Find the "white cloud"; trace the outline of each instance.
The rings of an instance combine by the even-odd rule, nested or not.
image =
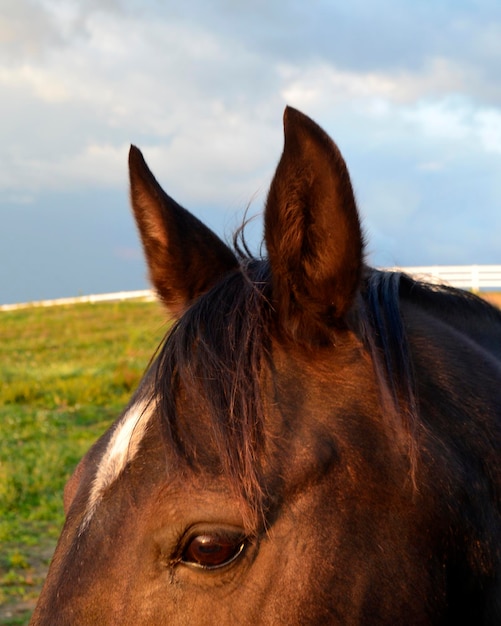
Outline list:
[[[56,158],[54,154],[52,159],[35,160],[27,162],[32,179],[32,183],[36,188],[59,189],[63,186],[85,185],[104,186],[114,185],[124,187],[126,183],[125,157],[128,151],[128,145],[114,146],[103,144],[90,144],[74,155],[69,158]]]
[[[447,93],[464,91],[466,77],[463,71],[452,62],[439,58],[433,58],[421,70],[412,72],[408,70],[350,71],[341,69],[335,65],[323,62],[306,67],[290,66],[282,66],[280,69],[284,82],[288,85],[284,95],[306,105],[319,100],[327,101],[338,100],[349,101],[366,100],[369,106],[386,101],[402,105],[412,103],[426,95],[430,97],[439,97]]]
[[[128,145],[137,144],[165,189],[189,208],[205,210],[212,218],[216,205],[229,213],[242,208],[258,193],[250,213],[258,211],[282,146],[281,114],[285,103],[298,107],[318,121],[339,144],[347,160],[364,215],[375,240],[371,249],[385,252],[384,261],[420,263],[441,255],[448,262],[458,262],[462,254],[469,263],[498,254],[497,231],[501,202],[499,175],[501,147],[501,81],[499,77],[501,6],[479,0],[474,9],[464,3],[424,3],[396,0],[382,0],[377,7],[360,0],[349,3],[305,3],[301,0],[272,0],[254,3],[195,0],[176,5],[149,0],[0,0],[0,160],[0,192],[11,204],[0,204],[7,225],[13,202],[18,211],[29,207],[35,215],[42,192],[62,201],[71,220],[73,207],[101,196],[116,198],[117,214],[126,197]],[[40,221],[56,241],[58,226],[43,215]],[[123,232],[131,232],[127,247],[136,241],[124,206]],[[478,225],[478,241],[472,241],[472,222]],[[118,240],[106,243],[109,250],[121,245]],[[454,241],[447,249],[444,240],[453,233]]]
[[[32,93],[35,98],[45,102],[51,103],[68,101],[70,97],[68,89],[63,80],[59,77],[42,69],[27,63],[19,67],[13,68],[0,67],[0,84],[6,89],[26,88]]]
[[[402,111],[403,120],[431,138],[435,140],[443,140],[456,142],[468,140],[472,130],[472,122],[469,107],[462,103],[457,104],[446,99],[435,101],[420,101],[413,107],[409,107]]]
[[[476,106],[473,102],[451,98],[446,98],[440,101],[432,102],[421,102],[414,108],[404,112],[404,119],[434,141],[448,141],[455,145],[461,144],[461,150],[463,154],[468,151],[473,154],[478,152],[493,153],[501,156],[501,110]]]
[[[60,42],[57,25],[53,20],[49,12],[37,0],[2,0],[0,7],[0,44],[4,61],[15,62],[20,59],[40,57],[48,47]]]
[[[486,151],[501,154],[501,110],[495,109],[483,109],[478,111],[475,117],[476,122],[480,139]]]
[[[50,33],[50,40],[57,43],[38,61],[33,57],[18,64],[0,65],[0,85],[14,93],[30,93],[30,105],[25,114],[37,117],[44,128],[39,143],[51,133],[55,154],[45,155],[51,146],[35,149],[33,135],[11,137],[18,159],[7,161],[21,163],[25,146],[24,170],[17,168],[17,177],[24,175],[26,186],[45,179],[29,168],[47,161],[62,164],[58,184],[75,185],[79,169],[67,176],[68,163],[85,163],[80,179],[87,185],[94,170],[96,183],[102,184],[107,175],[99,157],[94,168],[90,167],[88,146],[113,147],[116,156],[130,140],[148,148],[163,145],[164,169],[186,178],[180,170],[186,166],[199,172],[199,188],[210,195],[211,186],[221,189],[226,171],[230,182],[270,167],[280,149],[280,110],[286,102],[303,109],[335,132],[340,119],[356,137],[358,128],[367,134],[366,143],[390,144],[417,131],[434,141],[453,142],[477,139],[486,150],[499,151],[498,110],[473,103],[466,93],[473,69],[431,52],[418,68],[395,67],[366,70],[345,67],[324,56],[299,62],[286,62],[277,55],[268,57],[228,32],[231,22],[225,13],[220,29],[212,29],[213,24],[171,13],[167,18],[151,11],[129,12],[117,2],[100,3],[58,2],[47,0],[37,9],[49,26],[40,26],[40,32]],[[59,159],[57,149],[71,135],[72,152]],[[116,163],[109,159],[108,184],[117,184]],[[36,4],[22,0],[17,11],[24,18]],[[279,18],[274,9],[267,17],[273,22]],[[299,13],[293,11],[288,20],[298,19]],[[9,126],[9,116],[3,116],[3,126]],[[39,107],[40,102],[60,108]],[[22,37],[32,38],[29,29]],[[66,124],[59,123],[62,111]]]

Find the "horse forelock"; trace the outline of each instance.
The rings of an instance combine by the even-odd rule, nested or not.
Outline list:
[[[269,356],[270,332],[269,318],[271,307],[267,294],[270,283],[268,262],[248,258],[239,271],[232,272],[189,308],[168,334],[159,354],[156,364],[155,394],[164,434],[169,446],[176,455],[178,462],[196,469],[211,455],[218,458],[217,472],[222,471],[252,517],[262,516],[265,498],[261,476],[260,460],[264,444],[264,414],[261,384],[264,361]],[[183,417],[181,405],[187,397],[197,409],[198,414],[203,416],[197,424],[190,423]]]

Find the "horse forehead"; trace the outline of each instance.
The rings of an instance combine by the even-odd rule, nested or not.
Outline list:
[[[139,450],[155,411],[156,403],[154,398],[148,397],[139,399],[128,408],[117,422],[111,433],[103,454],[98,462],[96,471],[91,485],[82,527],[86,528],[104,493],[120,476],[128,464],[133,461]]]

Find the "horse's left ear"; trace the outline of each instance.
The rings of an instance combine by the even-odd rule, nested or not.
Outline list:
[[[151,280],[161,298],[171,313],[177,317],[200,295],[209,290],[223,274],[237,267],[238,263],[232,251],[205,225],[165,193],[151,172],[138,148],[131,146],[129,157],[129,166],[132,206],[143,244]]]
[[[283,153],[269,191],[265,215],[265,239],[271,266],[273,286],[273,299],[281,330],[287,335],[303,342],[325,341],[332,329],[344,325],[346,316],[352,306],[359,286],[363,263],[363,238],[354,195],[346,165],[336,145],[318,125],[300,112],[288,107],[284,115],[285,140]]]

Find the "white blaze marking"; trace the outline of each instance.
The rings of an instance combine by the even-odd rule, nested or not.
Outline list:
[[[149,421],[154,411],[155,403],[154,399],[142,399],[125,413],[116,427],[108,443],[106,450],[101,459],[94,479],[91,488],[86,512],[81,525],[80,534],[84,531],[93,515],[106,489],[118,478],[129,462],[133,460],[138,451]]]

